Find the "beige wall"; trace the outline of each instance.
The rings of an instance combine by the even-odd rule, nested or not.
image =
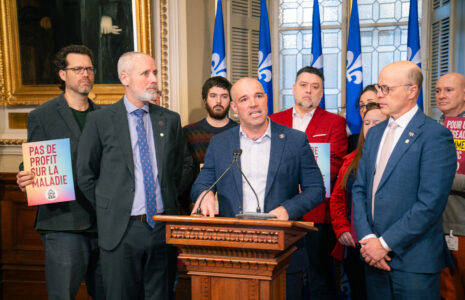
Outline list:
[[[187,46],[187,54],[188,94],[188,99],[181,99],[188,102],[186,104],[188,115],[188,123],[192,123],[201,119],[206,116],[201,95],[201,89],[204,81],[210,77],[211,54],[215,12],[215,0],[198,0],[194,1],[186,1],[186,6],[187,26],[186,30]]]

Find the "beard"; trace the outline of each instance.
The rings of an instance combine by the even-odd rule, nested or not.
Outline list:
[[[67,86],[65,82],[65,88],[73,91],[79,94],[88,96],[87,95],[89,94],[93,87],[93,81],[91,80],[86,80],[86,83],[88,84],[83,84],[83,80],[81,80],[76,83],[71,83],[68,85]]]
[[[210,117],[211,117],[214,119],[220,120],[224,119],[227,115],[229,111],[230,105],[229,107],[229,103],[226,108],[221,105],[215,105],[213,108],[211,107],[206,103],[205,102],[205,107]],[[220,107],[224,110],[220,111],[217,111],[213,110],[217,107]]]
[[[151,91],[147,91],[147,90],[140,93],[135,93],[134,91],[130,90],[128,91],[131,93],[133,97],[140,101],[145,102],[153,101],[157,98],[158,92],[158,87],[156,86],[152,87],[148,87],[150,88],[154,88],[155,89]]]
[[[310,109],[314,107],[313,102],[308,103],[304,103],[304,101],[296,101],[297,105],[305,109]]]

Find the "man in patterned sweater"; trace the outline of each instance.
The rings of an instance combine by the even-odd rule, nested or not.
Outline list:
[[[208,115],[203,119],[197,122],[185,126],[183,130],[188,147],[193,157],[195,168],[193,181],[195,179],[200,171],[200,167],[203,165],[205,156],[210,140],[213,136],[237,125],[237,123],[228,118],[228,114],[230,106],[230,97],[231,83],[224,77],[212,77],[206,80],[202,88],[202,98]],[[190,212],[192,203],[189,199],[188,193],[180,199],[184,210],[188,213]],[[191,181],[188,185],[193,185]]]

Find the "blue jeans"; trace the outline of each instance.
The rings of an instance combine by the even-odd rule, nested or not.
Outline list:
[[[104,299],[103,284],[100,267],[99,258],[99,252],[97,242],[97,234],[85,233],[51,232],[40,235],[44,246],[45,258],[45,270],[48,299],[73,300],[76,295],[83,280],[86,282],[88,293],[93,299]]]

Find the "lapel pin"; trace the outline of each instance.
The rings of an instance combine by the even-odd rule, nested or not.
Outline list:
[[[281,139],[283,139],[285,136],[285,134],[280,134],[279,137]]]
[[[409,139],[406,139],[405,142],[407,145],[409,143]]]
[[[164,133],[160,133],[160,136],[163,137],[164,137]]]
[[[409,136],[412,137],[414,136],[414,133],[413,132],[409,132]]]
[[[159,126],[163,126],[164,124],[164,122],[163,121],[159,121]]]

